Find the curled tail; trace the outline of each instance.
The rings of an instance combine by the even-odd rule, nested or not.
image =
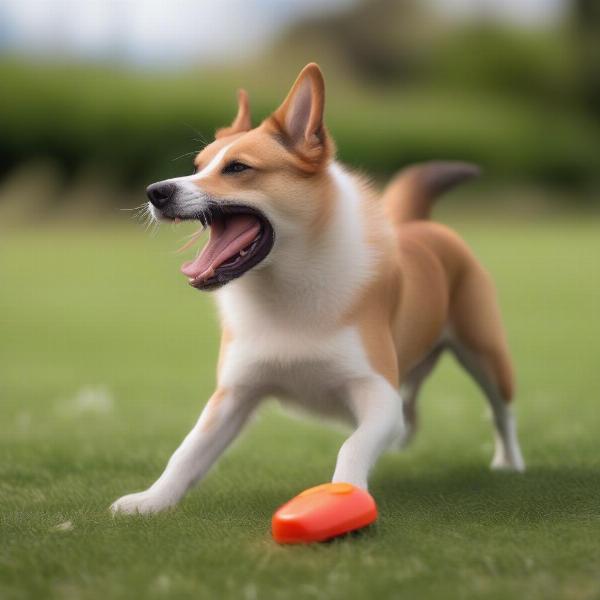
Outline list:
[[[437,197],[459,183],[475,177],[481,173],[479,167],[470,163],[454,161],[431,161],[407,167],[398,173],[385,189],[383,196],[383,200],[385,211],[392,222],[397,225],[411,221],[428,219],[434,202]]]

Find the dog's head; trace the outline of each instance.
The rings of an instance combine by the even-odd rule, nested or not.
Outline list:
[[[309,64],[303,69],[281,106],[257,127],[252,129],[247,93],[240,91],[238,97],[238,113],[231,126],[218,130],[214,141],[203,149],[194,159],[195,171],[192,175],[163,181],[150,185],[147,190],[153,217],[163,220],[197,220],[204,226],[210,226],[210,240],[196,259],[183,265],[182,271],[197,289],[215,289],[259,266],[266,265],[299,236],[308,240],[322,228],[329,210],[330,182],[326,168],[334,153],[333,144],[323,123],[324,97],[324,80],[317,64]]]

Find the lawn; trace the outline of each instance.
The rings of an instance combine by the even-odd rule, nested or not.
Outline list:
[[[492,271],[497,281],[520,380],[516,404],[528,472],[524,475],[490,473],[491,430],[482,396],[449,358],[445,359],[423,393],[421,433],[407,452],[385,454],[372,475],[372,490],[382,513],[377,524],[363,534],[311,547],[278,547],[269,536],[270,515],[277,506],[302,489],[329,479],[344,432],[313,420],[290,417],[273,404],[267,404],[245,434],[199,487],[173,512],[149,518],[111,518],[107,507],[118,496],[150,485],[193,422],[213,388],[218,326],[210,298],[189,288],[177,270],[181,258],[171,253],[183,232],[164,228],[154,238],[133,225],[66,226],[2,232],[0,243],[0,598],[157,599],[162,598],[461,598],[600,599],[600,235],[597,221],[572,218],[456,219],[452,221]]]

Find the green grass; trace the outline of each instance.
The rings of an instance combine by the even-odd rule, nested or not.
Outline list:
[[[188,288],[177,270],[180,259],[171,253],[180,234],[166,228],[156,237],[145,236],[134,227],[102,226],[3,232],[0,243],[0,598],[330,598],[595,598],[600,598],[600,370],[597,363],[600,352],[600,240],[597,223],[553,218],[520,223],[491,219],[455,223],[496,277],[519,375],[519,391],[516,402],[528,472],[524,475],[489,473],[492,443],[484,402],[477,389],[447,358],[427,386],[421,400],[422,428],[414,445],[406,453],[384,455],[373,474],[372,489],[382,513],[377,525],[361,535],[310,547],[278,547],[269,536],[270,515],[276,507],[303,488],[328,480],[344,433],[314,421],[293,419],[272,405],[265,407],[248,431],[200,486],[173,512],[151,518],[110,518],[107,509],[113,499],[151,483],[196,417],[213,386],[218,329],[210,298]],[[75,402],[83,387],[104,385],[113,402]],[[56,529],[69,520],[71,529]]]

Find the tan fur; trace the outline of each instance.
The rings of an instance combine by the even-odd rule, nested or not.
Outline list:
[[[208,431],[214,427],[217,417],[217,413],[221,404],[227,393],[227,389],[218,387],[206,404],[206,411],[203,416],[202,431]]]
[[[492,281],[467,246],[454,232],[442,225],[426,221],[409,222],[414,218],[426,218],[431,208],[432,195],[476,174],[476,169],[465,163],[436,163],[415,166],[401,172],[386,189],[380,201],[375,198],[366,181],[357,179],[357,184],[363,186],[364,212],[368,243],[375,248],[378,258],[377,277],[365,290],[343,322],[358,325],[372,367],[396,387],[410,372],[423,362],[441,340],[448,325],[459,339],[481,356],[485,367],[500,389],[505,400],[509,401],[513,394],[513,375]],[[386,221],[394,223],[393,238],[386,234]],[[442,182],[435,180],[435,172],[442,178]]]
[[[252,128],[249,101],[247,92],[241,88],[238,92],[238,112],[234,120],[230,126],[217,130],[215,137],[217,139],[248,131]]]
[[[481,357],[490,375],[496,382],[507,402],[513,395],[513,374],[492,281],[466,245],[454,232],[440,224],[428,222],[413,222],[396,227],[397,242],[392,254],[383,254],[377,279],[367,289],[347,321],[358,326],[372,366],[396,387],[407,374],[425,360],[442,338],[446,327],[450,326],[459,339]]]
[[[217,380],[219,383],[227,349],[232,340],[232,334],[226,326],[222,326],[221,341],[219,351],[217,367]]]
[[[421,220],[430,218],[433,203],[437,197],[458,184],[480,174],[480,170],[476,165],[455,161],[432,161],[410,166],[400,171],[388,185],[383,195],[382,202],[389,219],[395,226],[414,220]]]
[[[334,145],[323,122],[324,80],[317,65],[306,65],[281,106],[257,128],[252,129],[246,92],[240,92],[238,113],[231,126],[218,130],[217,139],[195,157],[198,174],[169,181],[169,202],[181,211],[191,204],[244,203],[261,212],[273,227],[274,243],[269,255],[218,293],[223,325],[217,377],[218,385],[197,423],[173,455],[160,478],[148,490],[126,495],[111,505],[113,512],[153,513],[174,505],[204,475],[239,432],[263,397],[274,394],[328,416],[351,417],[357,428],[341,446],[332,479],[367,489],[368,472],[380,454],[395,438],[406,444],[417,421],[416,400],[423,381],[433,369],[443,349],[449,348],[484,391],[493,414],[496,444],[491,467],[522,471],[525,467],[516,432],[516,422],[507,404],[514,392],[513,373],[492,281],[460,237],[445,226],[427,221],[436,195],[477,174],[477,169],[465,163],[433,162],[408,168],[392,180],[382,196],[363,178],[351,174],[334,161]],[[164,198],[156,198],[149,187],[150,201],[160,217]],[[240,170],[226,167],[233,160],[250,168]],[[183,209],[177,207],[177,198],[184,191]]]
[[[435,196],[478,173],[476,166],[457,162],[430,162],[400,171],[379,198],[365,179],[355,176],[355,182],[362,194],[364,223],[367,241],[377,258],[375,266],[376,276],[354,301],[340,323],[356,325],[373,368],[396,386],[431,353],[448,329],[479,357],[507,401],[513,396],[513,374],[493,287],[489,277],[463,241],[447,227],[427,221]],[[330,222],[335,202],[334,189],[325,169],[333,157],[334,145],[323,123],[324,84],[318,67],[309,64],[299,76],[281,106],[256,129],[244,131],[250,122],[247,95],[240,93],[240,108],[232,126],[219,131],[218,139],[199,154],[196,160],[197,167],[206,166],[224,146],[234,142],[224,161],[238,160],[254,167],[234,178],[223,177],[217,169],[201,181],[202,190],[216,197],[244,197],[244,193],[259,192],[262,197],[278,198],[276,209],[304,224],[308,233],[317,243]],[[304,135],[293,134],[286,129],[296,94],[307,81],[311,82],[312,108]]]
[[[305,224],[307,230],[313,238],[318,238],[326,228],[330,220],[334,204],[334,193],[332,184],[324,172],[315,173],[308,177],[299,155],[280,144],[273,135],[271,120],[266,120],[262,125],[246,133],[221,137],[200,152],[194,162],[196,169],[201,170],[227,145],[234,144],[224,158],[224,162],[237,161],[250,165],[252,169],[241,173],[235,177],[224,177],[218,169],[197,183],[203,191],[217,198],[228,197],[253,199],[257,196],[278,199],[275,209],[285,215]],[[306,201],[315,197],[320,199],[318,204]]]
[[[323,116],[325,96],[325,86],[322,74],[317,64],[311,63],[302,70],[284,101],[265,123],[280,143],[290,150],[296,159],[298,168],[307,174],[316,173],[329,161],[334,152],[333,143],[323,122]],[[290,113],[294,113],[294,107],[297,97],[303,92],[303,88],[309,89],[311,104],[310,112],[305,129],[299,135],[290,125]]]

